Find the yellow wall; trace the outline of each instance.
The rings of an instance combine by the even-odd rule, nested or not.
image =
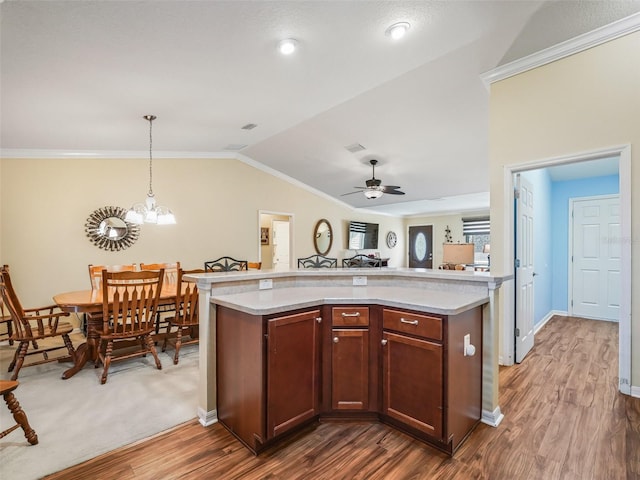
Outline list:
[[[504,166],[512,166],[631,143],[631,186],[640,185],[640,80],[640,31],[493,84],[490,97],[490,177],[492,252],[507,252],[511,247],[505,244],[504,210],[512,199],[504,186]],[[632,236],[630,240],[632,245],[632,299],[640,298],[640,246],[637,240],[640,226],[640,198],[632,186]],[[640,385],[640,303],[632,301],[632,385]],[[513,272],[507,255],[492,255],[492,270],[497,274]]]
[[[1,159],[0,164],[0,216],[2,223],[0,262],[9,264],[16,289],[26,307],[48,305],[55,293],[90,288],[87,264],[148,263],[179,260],[184,268],[202,268],[203,262],[227,255],[240,259],[257,260],[259,253],[258,211],[287,212],[294,216],[292,258],[313,255],[312,232],[317,221],[324,217],[332,223],[335,239],[329,255],[341,258],[354,254],[346,249],[346,224],[350,219],[379,223],[381,233],[392,229],[399,233],[399,247],[389,251],[382,240],[379,244],[381,255],[391,257],[392,266],[403,266],[404,257],[401,219],[363,213],[321,197],[234,159],[154,159],[153,190],[159,203],[170,207],[176,216],[178,224],[173,226],[142,225],[140,239],[128,249],[118,252],[104,251],[93,245],[86,236],[84,224],[92,210],[108,205],[129,208],[132,204],[143,200],[148,189],[148,159]]]

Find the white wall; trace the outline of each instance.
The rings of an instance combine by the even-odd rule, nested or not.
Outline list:
[[[157,200],[173,210],[178,222],[175,226],[142,225],[140,239],[127,250],[116,252],[104,251],[93,245],[86,236],[84,224],[92,210],[108,205],[127,207],[145,198],[148,187],[148,159],[69,159],[1,159],[0,164],[0,217],[2,221],[0,240],[0,262],[10,264],[15,286],[26,307],[48,305],[56,293],[90,288],[87,264],[148,263],[179,260],[184,268],[202,268],[203,262],[225,255],[248,260],[257,260],[259,250],[258,211],[287,212],[294,214],[294,242],[291,253],[294,258],[314,253],[312,232],[318,219],[325,218],[332,224],[335,238],[329,255],[341,258],[353,254],[346,251],[346,225],[350,219],[379,223],[381,233],[392,229],[402,233],[402,219],[362,213],[309,192],[234,159],[154,159],[153,187]],[[401,245],[390,251],[381,241],[381,255],[391,257],[392,266],[400,266],[405,257]]]

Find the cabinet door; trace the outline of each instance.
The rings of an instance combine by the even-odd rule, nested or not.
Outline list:
[[[272,438],[318,415],[319,396],[320,362],[319,310],[310,311],[268,320],[267,402],[267,438]]]
[[[426,433],[437,439],[442,440],[443,426],[443,347],[439,344],[402,335],[383,332],[383,413],[409,426]]]
[[[369,390],[368,372],[369,368],[369,333],[367,329],[332,329],[332,409],[337,410],[368,410]]]

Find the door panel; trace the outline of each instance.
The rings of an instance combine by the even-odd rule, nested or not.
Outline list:
[[[306,312],[273,319],[268,322],[267,418],[267,438],[272,438],[314,417],[319,411],[320,352],[319,324],[317,320],[320,316],[320,310]]]
[[[534,345],[534,269],[533,246],[534,212],[533,208],[534,194],[532,184],[518,174],[516,180],[517,190],[519,194],[516,203],[516,213],[517,217],[516,234],[516,319],[515,351],[516,363],[521,362]]]
[[[368,410],[369,388],[369,332],[365,329],[333,329],[332,334],[332,408],[338,410]]]
[[[620,221],[619,198],[618,195],[572,201],[572,268],[570,310],[572,315],[618,321],[620,305],[620,272],[621,266]]]
[[[383,413],[389,416],[438,439],[442,439],[444,402],[443,393],[443,346],[436,343],[387,332],[383,332]]]
[[[274,220],[272,224],[273,238],[273,268],[282,270],[290,268],[290,224],[286,221]]]
[[[432,225],[426,226],[409,226],[409,268],[432,268],[433,250]]]

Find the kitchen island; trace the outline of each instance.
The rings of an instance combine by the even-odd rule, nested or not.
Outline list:
[[[428,327],[425,340],[440,345],[445,369],[449,349],[462,353],[465,331],[457,332],[454,339],[448,335],[451,319],[470,311],[479,312],[481,326],[479,331],[471,336],[470,344],[475,343],[478,353],[473,358],[480,359],[481,397],[481,421],[496,426],[502,417],[497,400],[498,367],[497,362],[497,331],[494,308],[499,287],[504,279],[484,273],[411,269],[304,269],[306,270],[238,272],[196,275],[200,292],[201,341],[200,348],[200,379],[198,415],[202,424],[207,425],[218,420],[216,399],[224,397],[224,392],[217,392],[218,381],[216,377],[218,353],[216,349],[216,322],[220,311],[227,319],[231,311],[239,318],[254,319],[255,332],[268,329],[269,321],[279,316],[313,313],[311,318],[323,318],[325,327],[321,327],[319,350],[325,352],[324,362],[331,364],[328,358],[334,326],[339,335],[337,344],[363,348],[366,343],[370,353],[378,363],[383,362],[384,352],[373,352],[373,341],[398,341],[397,336],[407,324],[401,323],[399,312],[414,315],[426,314]],[[342,305],[350,308],[367,307],[359,318],[368,317],[366,329],[357,326],[335,327],[331,321],[333,311]],[[375,380],[376,374],[364,374],[372,378],[365,399],[341,404],[350,406],[366,404],[365,413],[384,408],[384,394]],[[320,378],[318,388],[324,392],[318,398],[318,411],[336,411],[340,409],[327,406],[332,402],[330,393],[341,386],[328,384],[335,379]],[[419,332],[408,332],[412,340],[422,340]],[[266,439],[261,438],[254,448],[258,450]],[[409,315],[407,322],[422,321]],[[353,413],[359,407],[343,409]],[[416,424],[417,431],[426,425]],[[443,445],[450,439],[442,437]],[[234,323],[224,322],[227,327]]]

